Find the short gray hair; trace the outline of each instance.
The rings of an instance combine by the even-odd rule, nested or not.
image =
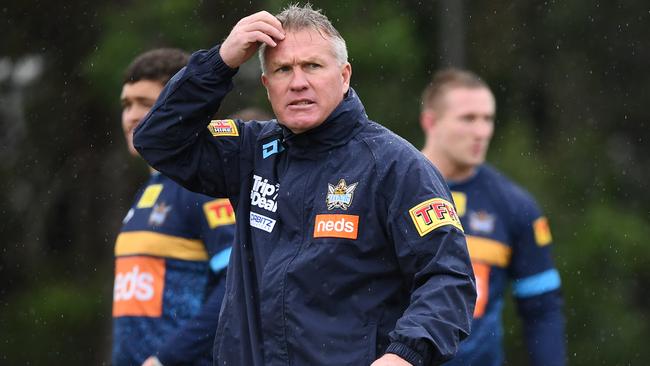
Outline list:
[[[330,40],[335,59],[342,65],[348,62],[348,55],[346,43],[340,34],[334,27],[326,16],[322,13],[320,9],[313,9],[309,2],[303,6],[296,4],[291,4],[275,17],[280,21],[285,32],[294,32],[304,30],[317,30],[321,35]],[[259,50],[259,58],[262,71],[265,74],[265,58],[266,44],[262,43]]]

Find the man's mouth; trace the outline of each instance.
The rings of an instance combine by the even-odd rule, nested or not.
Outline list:
[[[289,106],[306,106],[314,104],[315,103],[311,100],[307,99],[298,99],[300,100],[296,100],[289,103]]]

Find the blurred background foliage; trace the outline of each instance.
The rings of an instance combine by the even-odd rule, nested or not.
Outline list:
[[[646,247],[650,232],[649,154],[647,127],[650,117],[646,87],[650,84],[648,35],[650,31],[650,5],[646,2],[536,2],[443,0],[345,1],[323,0],[312,2],[324,10],[347,40],[353,69],[353,85],[364,101],[368,114],[418,146],[423,144],[418,122],[420,92],[435,69],[447,65],[465,66],[477,72],[492,86],[498,102],[497,128],[488,159],[533,193],[550,218],[565,295],[570,365],[650,365],[650,349],[643,345],[650,336],[650,271],[650,252]],[[144,163],[127,155],[120,127],[119,97],[123,70],[135,55],[158,46],[180,47],[190,51],[220,43],[238,19],[262,8],[276,13],[286,1],[176,0],[62,1],[24,0],[0,3],[0,238],[0,364],[106,364],[108,359],[114,240],[136,189],[148,175]],[[259,67],[255,59],[241,67],[235,89],[221,107],[224,116],[246,106],[255,105],[271,110],[259,82]],[[527,363],[513,305],[506,308],[508,365]]]

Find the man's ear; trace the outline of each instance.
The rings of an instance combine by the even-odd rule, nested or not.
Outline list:
[[[261,76],[261,81],[266,90],[267,94],[267,99],[269,99],[270,101],[268,86],[268,79],[263,72]]]
[[[434,126],[436,122],[436,115],[434,111],[430,109],[425,109],[421,111],[420,116],[420,124],[423,131],[423,132],[428,133]]]
[[[346,63],[342,68],[341,72],[341,76],[343,81],[343,94],[347,93],[348,89],[349,90],[352,71],[351,65],[350,63]]]

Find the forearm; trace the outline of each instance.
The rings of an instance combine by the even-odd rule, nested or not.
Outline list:
[[[168,338],[160,348],[157,356],[163,365],[167,366],[181,364],[188,364],[195,360],[212,354],[212,347],[219,318],[219,313],[224,294],[225,286],[225,275],[222,275],[221,280],[207,298],[200,311],[195,317],[188,320],[183,327],[177,330],[172,337]]]
[[[410,305],[398,321],[394,331],[390,333],[391,344],[386,352],[395,353],[415,364],[419,357],[424,365],[439,364],[453,357],[461,340],[469,334],[476,293],[469,259],[452,253],[453,248],[464,243],[456,231],[440,233],[441,250],[415,275],[415,289],[412,294]]]
[[[518,300],[520,310],[524,323],[524,332],[531,365],[538,366],[562,366],[566,364],[565,326],[565,322],[561,307],[562,300],[559,294],[559,290],[532,298],[522,300]]]

